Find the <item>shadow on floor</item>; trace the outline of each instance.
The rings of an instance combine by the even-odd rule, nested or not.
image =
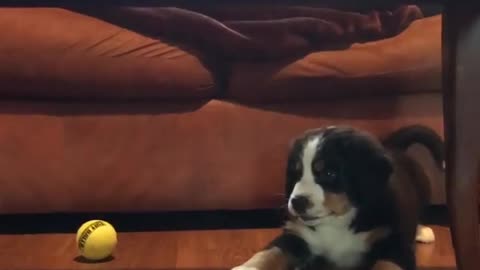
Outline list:
[[[28,234],[51,233],[72,233],[76,232],[80,225],[86,221],[93,219],[102,219],[108,221],[114,225],[117,231],[121,232],[144,231],[201,230],[230,229],[271,228],[281,227],[283,220],[283,211],[275,209],[266,209],[262,210],[240,211],[208,211],[186,212],[152,213],[106,213],[52,214],[18,215],[0,215],[0,234]],[[434,206],[429,209],[425,216],[425,224],[448,225],[448,217],[446,208],[442,206]],[[433,270],[443,270],[441,269],[430,269]]]

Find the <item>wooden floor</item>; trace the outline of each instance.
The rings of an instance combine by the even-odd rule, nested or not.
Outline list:
[[[0,235],[0,269],[19,270],[53,270],[88,269],[116,270],[125,269],[137,270],[198,269],[227,269],[244,261],[257,250],[261,248],[279,233],[277,229],[249,229],[247,230],[211,230],[189,231],[147,232],[128,232],[119,234],[119,244],[112,260],[106,262],[93,264],[85,263],[78,259],[75,244],[75,238],[73,234],[37,234],[15,235],[8,234]],[[435,226],[437,242],[431,245],[418,245],[418,263],[420,269],[437,270],[449,270],[454,269],[454,257],[449,233],[446,227]]]

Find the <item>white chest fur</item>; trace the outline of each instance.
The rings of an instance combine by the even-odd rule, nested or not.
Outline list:
[[[308,244],[312,253],[316,255],[324,256],[338,267],[347,268],[358,266],[366,252],[371,248],[368,240],[370,232],[355,233],[347,226],[342,222],[333,222],[319,225],[313,230],[299,223],[293,222],[288,222],[285,227],[292,231],[305,240]]]

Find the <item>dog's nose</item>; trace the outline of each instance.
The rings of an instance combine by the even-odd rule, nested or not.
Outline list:
[[[291,204],[293,209],[299,214],[304,214],[306,210],[310,207],[310,203],[309,199],[305,196],[296,196],[291,199]]]

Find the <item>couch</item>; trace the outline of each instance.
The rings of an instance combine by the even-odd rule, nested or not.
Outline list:
[[[394,14],[373,12],[366,16],[349,12],[347,20],[330,11],[301,8],[250,10],[194,10],[215,19],[246,37],[248,41],[218,37],[207,31],[218,31],[218,25],[194,21],[179,21],[177,15],[185,15],[184,10],[170,9],[161,16],[161,31],[150,19],[129,21],[82,8],[0,8],[0,124],[0,212],[1,216],[64,213],[144,213],[225,210],[253,210],[277,208],[283,204],[284,170],[290,140],[306,129],[332,124],[350,124],[383,137],[401,127],[412,124],[424,124],[443,134],[441,33],[442,15],[420,16],[416,7],[409,7]],[[24,266],[84,268],[88,266],[73,264],[62,248],[74,249],[73,244],[65,244],[64,236],[41,236],[17,238],[6,235],[0,243],[25,243],[33,239],[45,241],[45,245],[32,245],[32,249],[45,256],[21,258],[14,264],[8,260],[14,249],[1,248],[0,267]],[[307,10],[312,17],[336,15],[319,32],[321,38],[332,38],[340,48],[325,48],[324,40],[305,40],[305,21],[293,19],[300,27],[269,28],[260,32],[254,23],[280,19],[286,16],[300,17]],[[429,171],[434,191],[433,204],[445,203],[444,184],[433,171]],[[148,236],[142,235],[127,240],[135,243]],[[301,36],[290,31],[300,28]],[[280,31],[264,36],[271,29]],[[53,254],[41,252],[54,249]],[[115,267],[123,268],[121,260]],[[422,156],[421,148],[415,155]]]
[[[281,62],[257,65],[234,62],[213,70],[207,63],[202,63],[208,72],[194,73],[196,79],[206,74],[214,77],[215,91],[203,100],[252,110],[252,115],[260,111],[280,118],[289,117],[294,129],[341,121],[360,125],[379,135],[387,133],[399,126],[412,122],[426,123],[439,131],[443,128],[439,116],[443,96],[447,150],[447,194],[452,222],[452,231],[458,269],[477,269],[479,244],[477,184],[479,151],[476,142],[478,127],[472,123],[478,113],[478,98],[474,88],[478,83],[477,71],[479,59],[475,53],[478,24],[478,8],[458,1],[447,1],[442,22],[442,38],[443,93],[440,93],[437,77],[439,73],[437,62],[439,43],[431,44],[439,35],[439,25],[421,28],[427,19],[413,23],[403,34],[367,44],[357,44],[339,54],[323,49],[305,58],[315,59],[322,54],[319,61],[304,61],[304,56],[299,57],[293,66]],[[116,39],[118,33],[127,33],[126,29],[95,35],[96,31],[109,24],[91,18],[77,17],[65,10],[48,9],[49,16],[45,14],[45,9],[2,10],[0,21],[2,44],[1,50],[2,132],[2,186],[1,213],[50,213],[58,211],[122,211],[129,208],[125,199],[141,202],[144,198],[121,198],[116,203],[104,204],[108,200],[102,196],[98,204],[81,198],[101,193],[102,188],[72,190],[72,181],[86,181],[72,175],[72,164],[81,161],[79,153],[72,150],[69,134],[75,121],[92,123],[82,133],[98,135],[98,129],[107,128],[101,118],[112,125],[127,125],[128,120],[117,120],[126,115],[180,115],[182,111],[170,104],[183,103],[189,97],[199,97],[197,92],[186,95],[182,90],[193,80],[182,80],[182,66],[175,64],[172,69],[159,65],[150,66],[135,57],[134,65],[118,64],[128,56],[137,56],[135,42],[143,40],[158,44],[175,44],[173,49],[166,45],[164,51],[146,57],[183,58],[184,52],[176,42],[158,36],[152,40],[133,33],[128,42]],[[238,66],[243,66],[249,78],[260,76],[248,98],[261,98],[265,103],[240,100],[238,94],[243,94],[246,89],[239,87],[235,97],[231,94],[234,87],[230,87]],[[13,250],[7,243],[19,245],[17,236],[2,236],[2,267],[11,268]],[[354,46],[366,62],[355,65],[351,61],[346,67],[357,66],[344,74],[338,69],[336,59],[352,55]],[[248,191],[249,201],[244,198],[241,208],[261,207],[256,198],[274,197],[270,188],[271,193],[253,194]],[[53,248],[60,243],[56,237],[28,237],[21,237],[24,244],[32,240],[52,240],[48,246],[38,244],[38,251]],[[95,181],[87,179],[86,185],[93,183],[97,186],[105,179],[86,165],[76,164],[78,172],[85,169],[96,176]],[[110,164],[106,149],[99,147],[100,156],[90,155],[88,161]],[[177,75],[176,85],[148,72],[152,70]],[[415,46],[401,45],[396,58],[393,43],[402,36]],[[328,89],[342,89],[341,95],[318,91],[319,87],[308,87],[314,82]],[[195,204],[198,192],[192,192],[191,208],[208,209],[205,204]],[[178,204],[168,205],[155,202],[155,210],[177,208]],[[22,263],[33,265],[32,257],[23,257],[26,253],[17,253]],[[427,82],[433,77],[435,87],[409,87]],[[404,61],[410,62],[413,71],[396,67]],[[133,49],[119,54],[108,54],[117,49],[128,48],[133,43]],[[273,176],[267,176],[268,183],[281,189]],[[83,139],[92,148],[104,142]],[[330,72],[327,76],[327,88],[319,66]],[[105,139],[107,145],[125,145],[131,143],[109,141]],[[225,200],[230,203],[236,199],[236,190]],[[323,62],[323,56],[336,55],[331,62]],[[229,204],[218,204],[214,208],[236,208]],[[259,182],[249,182],[249,190],[255,190]],[[370,6],[370,2],[354,3],[356,7]],[[385,73],[375,72],[380,68],[393,67]],[[148,24],[148,20],[137,20],[136,26]],[[202,58],[188,50],[187,57],[193,54],[194,61]],[[390,5],[393,1],[381,1],[377,6]],[[338,5],[348,1],[321,1]],[[282,131],[286,124],[274,133],[287,137]],[[275,198],[268,205],[278,206],[279,199]],[[378,84],[378,78],[383,78],[388,87]],[[295,101],[277,99],[284,94]],[[273,54],[265,48],[255,53]],[[279,96],[271,86],[281,87]],[[207,43],[216,39],[205,34]],[[238,82],[250,86],[239,76]],[[106,178],[117,182],[119,176]],[[59,200],[49,198],[62,194]],[[259,137],[251,135],[250,142]],[[143,209],[129,206],[138,212]],[[20,21],[18,15],[29,20]],[[34,20],[43,18],[44,24]],[[293,88],[299,91],[283,92]],[[435,59],[433,66],[428,59]],[[270,16],[276,12],[264,12]],[[78,30],[72,36],[70,30]],[[150,103],[143,101],[154,98]],[[432,10],[442,10],[436,6]]]
[[[292,58],[265,60],[218,59],[195,49],[177,45],[161,36],[147,35],[83,13],[61,8],[1,8],[0,13],[0,80],[1,84],[0,129],[0,214],[78,212],[133,212],[274,208],[282,204],[284,166],[290,139],[307,129],[332,124],[347,124],[366,129],[381,137],[405,125],[423,123],[443,134],[441,87],[441,14],[417,19],[396,35],[366,42],[353,42],[348,48],[337,50],[320,50]]]

